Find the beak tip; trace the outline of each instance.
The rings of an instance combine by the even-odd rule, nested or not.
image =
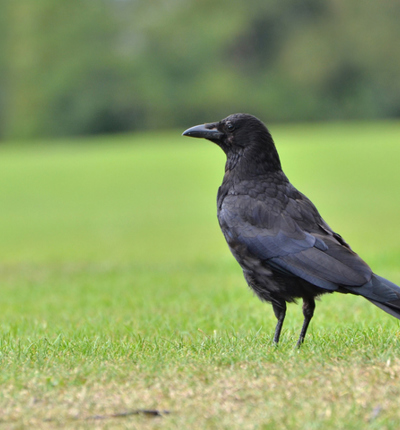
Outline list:
[[[198,130],[199,126],[194,126],[196,127],[192,127],[186,130],[182,133],[182,136],[193,137],[197,137],[198,133]],[[196,132],[197,130],[197,134]]]

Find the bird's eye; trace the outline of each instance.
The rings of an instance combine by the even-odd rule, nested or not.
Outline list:
[[[226,129],[229,131],[233,131],[235,127],[234,126],[232,123],[233,122],[228,121],[227,123],[226,121]]]

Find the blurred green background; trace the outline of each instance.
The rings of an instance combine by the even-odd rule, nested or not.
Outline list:
[[[155,0],[151,2],[140,0],[60,0],[0,0],[0,137],[11,139],[121,132],[135,130],[175,128],[219,119],[233,112],[244,111],[254,114],[269,122],[306,121],[341,119],[397,118],[400,114],[400,52],[398,45],[400,38],[400,3],[396,0],[377,2],[361,0],[218,0]]]

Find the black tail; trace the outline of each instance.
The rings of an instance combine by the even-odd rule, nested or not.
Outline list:
[[[400,287],[393,283],[377,275],[373,274],[371,280],[367,283],[360,287],[346,287],[347,290],[352,293],[358,295],[362,295],[372,303],[391,315],[399,319],[400,319]]]

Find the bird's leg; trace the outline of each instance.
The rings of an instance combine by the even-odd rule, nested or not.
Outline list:
[[[275,315],[278,320],[277,323],[274,336],[274,340],[273,338],[274,343],[278,344],[282,328],[286,313],[286,302],[284,301],[279,304],[279,305],[275,303],[272,304]]]
[[[313,316],[315,308],[315,302],[313,298],[306,298],[308,299],[303,298],[303,308],[302,306],[304,318],[303,324],[298,342],[297,343],[297,347],[300,347],[303,342],[310,322]]]

